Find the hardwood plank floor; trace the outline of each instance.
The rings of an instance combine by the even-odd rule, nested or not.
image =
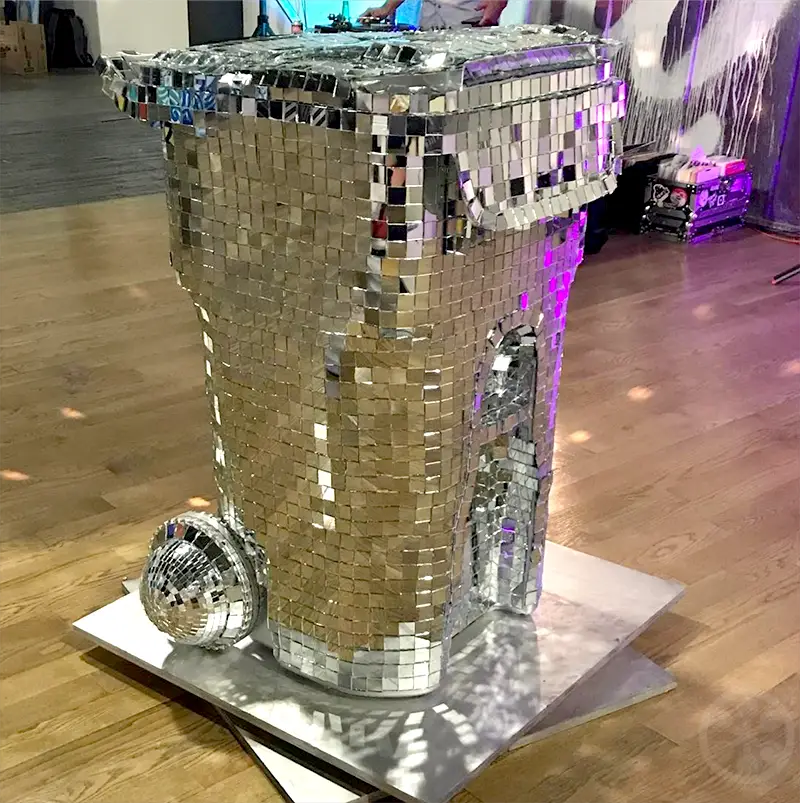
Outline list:
[[[581,269],[572,294],[561,395],[550,537],[581,550],[689,584],[684,600],[638,640],[637,647],[677,673],[676,692],[501,758],[458,797],[461,803],[735,802],[796,803],[800,798],[800,380],[800,293],[797,282],[771,288],[769,276],[797,260],[797,249],[754,232],[744,232],[692,248],[620,236]],[[2,504],[0,582],[1,695],[0,800],[17,802],[278,801],[276,792],[203,705],[85,642],[70,631],[70,622],[119,595],[121,578],[138,574],[152,530],[168,515],[186,509],[188,497],[213,497],[200,339],[190,302],[176,286],[168,266],[164,197],[149,196],[6,215],[1,218],[2,260],[0,267]]]

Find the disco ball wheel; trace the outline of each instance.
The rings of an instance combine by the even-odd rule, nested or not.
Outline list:
[[[153,538],[140,585],[140,597],[147,616],[156,627],[180,644],[194,645],[217,650],[230,646],[249,634],[258,620],[263,604],[263,590],[258,581],[256,567],[243,542],[224,522],[211,514],[188,512],[166,522],[158,528]]]

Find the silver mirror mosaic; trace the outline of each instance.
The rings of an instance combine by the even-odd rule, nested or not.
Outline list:
[[[214,516],[198,512],[189,512],[162,524],[153,538],[140,585],[142,605],[150,620],[160,629],[182,643],[213,647],[219,649],[230,646],[251,632],[263,611],[263,585],[258,582],[256,566],[264,562],[254,545],[248,545],[246,537],[239,536]]]
[[[267,619],[275,658],[286,668],[348,693],[382,696],[418,695],[434,689],[443,677],[452,637],[491,607],[527,616],[539,601],[553,451],[554,422],[569,288],[582,257],[587,204],[614,189],[621,148],[619,121],[625,106],[624,85],[612,76],[606,43],[570,28],[529,27],[408,34],[303,35],[171,51],[151,57],[122,56],[109,62],[104,83],[120,109],[164,128],[172,264],[195,304],[202,331],[220,518],[232,533],[252,531],[266,554]],[[151,604],[147,615],[176,639],[218,647],[225,630],[193,623],[191,610],[164,595],[160,604],[179,608],[165,617]]]

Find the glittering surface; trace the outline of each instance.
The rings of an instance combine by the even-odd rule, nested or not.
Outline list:
[[[552,463],[553,432],[568,291],[582,253],[586,203],[614,189],[624,102],[601,43],[585,35],[532,27],[408,35],[307,36],[227,45],[118,61],[106,73],[107,90],[133,117],[164,123],[173,265],[196,306],[202,327],[221,516],[236,528],[253,530],[269,556],[268,613],[274,653],[281,664],[347,692],[378,695],[421,694],[439,683],[453,635],[491,606],[527,614],[538,600]]]
[[[261,592],[257,582],[252,559],[242,543],[216,518],[203,513],[187,513],[162,525],[155,534],[140,585],[141,600],[147,615],[156,626],[179,642],[212,648],[221,648],[235,643],[251,631],[261,611]]]

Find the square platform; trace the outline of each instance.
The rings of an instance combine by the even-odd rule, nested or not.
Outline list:
[[[74,623],[77,629],[98,644],[228,712],[243,721],[383,791],[412,803],[445,803],[498,755],[527,735],[535,738],[534,726],[548,716],[576,689],[584,696],[574,698],[576,711],[591,708],[592,690],[585,683],[683,595],[683,586],[587,555],[551,542],[547,546],[543,595],[539,607],[531,618],[493,611],[456,638],[446,678],[434,693],[411,699],[382,699],[345,696],[281,670],[266,647],[248,637],[224,653],[211,653],[198,648],[175,645],[147,620],[137,594],[125,596]]]
[[[508,749],[514,750],[668,692],[677,686],[671,674],[628,646],[618,653],[592,675],[587,683],[581,683]],[[252,727],[242,724],[220,708],[214,709],[259,768],[266,774],[288,803],[391,803],[397,799],[349,775],[338,772],[328,764],[314,760],[307,754],[263,732],[255,733]]]

